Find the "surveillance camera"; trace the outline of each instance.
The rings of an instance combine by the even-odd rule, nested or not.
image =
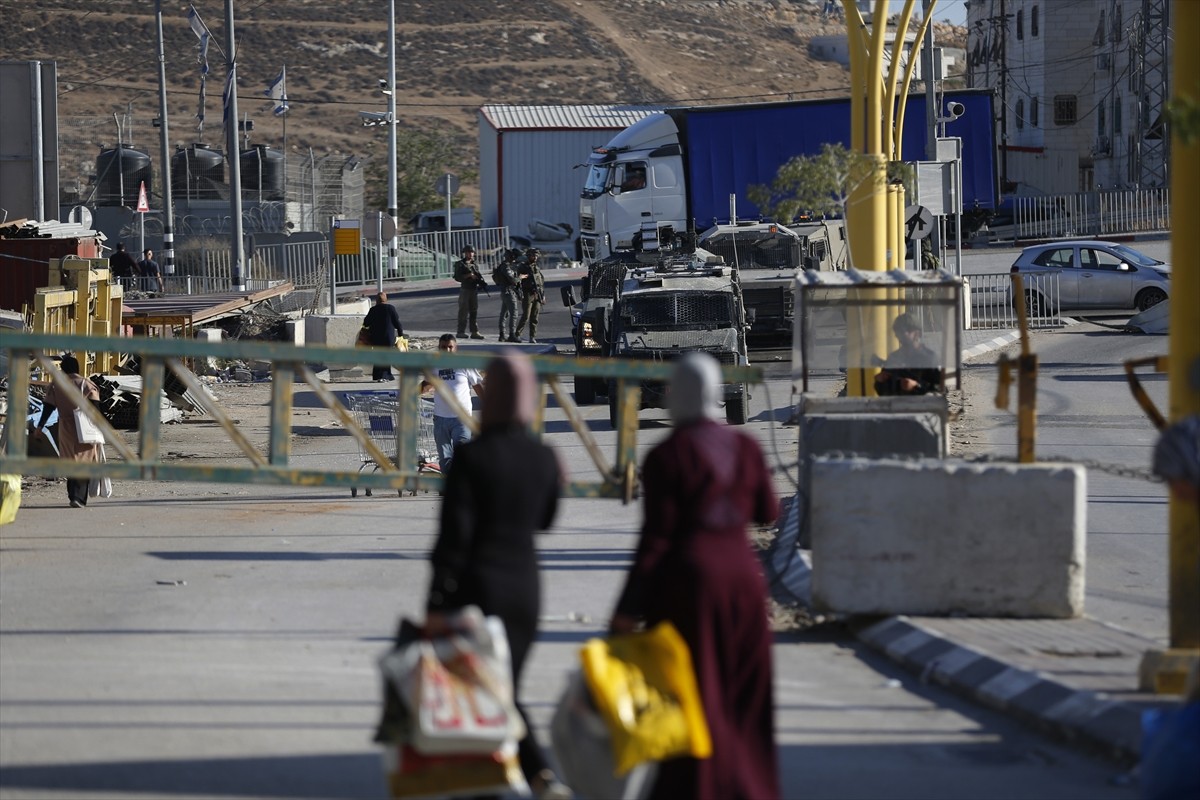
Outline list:
[[[946,108],[947,114],[953,119],[957,119],[965,114],[965,106],[961,103],[952,101],[952,102],[947,103]]]
[[[387,88],[388,86],[388,81],[385,79],[379,79],[378,83],[380,88]]]

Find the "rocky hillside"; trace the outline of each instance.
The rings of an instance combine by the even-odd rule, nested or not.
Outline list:
[[[844,32],[844,22],[824,16],[817,0],[397,0],[397,97],[400,125],[449,137],[457,143],[462,162],[445,168],[473,171],[478,107],[486,103],[678,103],[753,102],[845,93],[849,75],[840,65],[810,60],[807,42],[815,35]],[[272,115],[263,91],[285,63],[288,75],[287,149],[298,154],[338,152],[382,160],[386,148],[381,128],[363,129],[356,112],[385,110],[378,84],[387,69],[387,4],[379,0],[239,0],[235,3],[240,111],[257,121],[251,142],[281,146],[284,123]],[[127,141],[156,153],[157,133],[150,122],[158,113],[154,4],[148,0],[0,0],[0,51],[5,59],[51,59],[58,64],[61,157],[66,185],[73,169],[87,175],[98,148],[116,142],[118,115]],[[196,0],[195,6],[212,31],[205,131],[196,131],[198,82],[197,39],[187,24],[188,3],[163,0],[172,144],[220,142],[225,30],[222,1]],[[940,43],[963,46],[965,31],[941,25]]]

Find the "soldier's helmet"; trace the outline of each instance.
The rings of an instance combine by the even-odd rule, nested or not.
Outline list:
[[[462,254],[465,255],[469,253],[475,254],[475,250],[473,246],[468,244],[462,248]]]
[[[526,258],[532,260],[537,259],[540,255],[540,250],[534,247],[530,247],[526,249],[524,254]]]
[[[521,250],[517,248],[511,248],[506,251],[505,256],[507,260],[514,261],[521,257]]]

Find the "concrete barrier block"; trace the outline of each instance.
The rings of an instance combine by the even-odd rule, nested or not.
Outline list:
[[[361,314],[311,315],[304,317],[304,338],[306,343],[325,345],[336,347],[354,347],[365,313]]]
[[[970,464],[952,461],[916,460],[816,459],[813,464],[810,520],[813,557],[813,594],[816,607],[838,613],[882,615],[906,614],[1070,618],[1083,612],[1086,521],[1086,471],[1075,464]]]

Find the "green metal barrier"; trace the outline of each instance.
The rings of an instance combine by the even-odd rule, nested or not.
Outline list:
[[[252,341],[211,342],[137,337],[115,338],[5,332],[0,346],[9,359],[8,420],[24,422],[28,415],[31,366],[36,364],[63,391],[73,397],[103,432],[114,453],[106,462],[92,463],[28,456],[27,426],[8,424],[0,473],[80,478],[106,477],[122,480],[154,480],[343,487],[420,491],[441,489],[442,476],[415,469],[420,380],[428,380],[442,396],[451,396],[435,372],[442,367],[485,369],[495,353],[400,352],[383,348],[341,348]],[[637,488],[636,441],[642,381],[666,381],[672,373],[670,363],[616,359],[580,359],[564,356],[532,356],[537,377],[547,385],[597,468],[597,480],[572,480],[563,487],[563,496],[633,499]],[[45,354],[80,351],[136,354],[142,364],[143,398],[161,398],[167,369],[187,385],[244,454],[248,463],[208,466],[162,462],[160,457],[161,403],[141,402],[136,449],[83,396]],[[272,372],[268,453],[262,453],[245,438],[229,415],[210,398],[184,360],[210,358],[270,361]],[[291,466],[293,390],[296,383],[306,383],[377,465],[378,471],[299,469]],[[328,387],[314,373],[309,365],[361,365],[389,365],[397,375],[396,460],[385,455]],[[609,463],[571,397],[560,382],[562,374],[616,380],[619,426],[614,460]],[[727,382],[762,383],[759,367],[726,367],[721,368]],[[540,392],[541,402],[534,427],[541,434],[544,426],[546,392]],[[474,426],[468,410],[461,410],[464,421]]]

